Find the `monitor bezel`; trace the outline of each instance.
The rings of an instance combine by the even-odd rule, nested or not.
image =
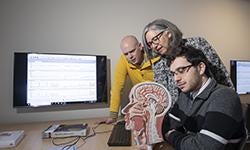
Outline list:
[[[86,105],[90,106],[93,105],[108,104],[108,100],[107,73],[108,75],[107,68],[107,56],[103,55],[78,54],[68,53],[48,53],[26,52],[14,52],[14,66],[13,71],[14,69],[13,76],[13,107],[16,108],[25,107],[36,108],[41,107],[70,106],[74,105],[78,107],[82,105]],[[97,68],[97,101],[75,102],[67,102],[60,104],[41,105],[39,106],[31,106],[27,104],[27,58],[28,54],[39,54],[60,55],[66,55],[87,56],[96,56],[97,60],[96,66]],[[20,74],[17,74],[21,72],[23,76],[20,76]],[[25,71],[22,70],[24,69]]]
[[[235,60],[230,60],[230,76],[232,81],[235,88],[235,90],[238,94],[242,95],[246,94],[250,94],[250,91],[247,91],[243,93],[241,91],[240,93],[238,89],[237,76],[237,72],[238,74],[237,70],[238,68],[237,63],[240,62],[245,62],[249,63],[250,66],[250,60],[238,59],[233,59]]]

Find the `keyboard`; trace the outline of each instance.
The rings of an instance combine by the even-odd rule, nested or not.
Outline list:
[[[125,127],[125,121],[119,121],[121,122],[117,122],[117,124],[115,124],[113,128],[107,144],[110,146],[131,146],[131,132],[130,130],[126,130]]]

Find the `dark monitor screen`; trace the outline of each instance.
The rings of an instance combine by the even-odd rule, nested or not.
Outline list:
[[[231,78],[238,94],[249,94],[250,92],[250,60],[231,60],[230,63],[230,68]]]
[[[33,107],[53,105],[61,105],[79,103],[107,103],[107,60],[106,56],[89,55],[71,54],[33,53],[14,53],[14,76],[13,105],[14,107],[21,106],[29,106]]]

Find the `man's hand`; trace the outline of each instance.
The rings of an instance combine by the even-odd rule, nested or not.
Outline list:
[[[152,145],[149,145],[143,144],[141,145],[137,145],[136,148],[138,150],[152,150]]]
[[[117,121],[115,120],[117,119],[110,118],[110,117],[104,120],[98,121],[97,120],[97,124],[111,124]]]

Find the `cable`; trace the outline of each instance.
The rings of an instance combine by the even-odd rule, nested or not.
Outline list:
[[[66,142],[60,143],[56,143],[55,140],[57,138],[53,138],[52,141],[52,143],[56,146],[60,146],[65,145],[60,149],[63,150],[67,150],[71,148],[73,146],[79,141],[80,137],[77,137],[72,140]]]
[[[68,150],[69,149],[77,143],[78,141],[76,142],[76,143],[73,143],[69,145],[65,145],[61,150]],[[81,138],[77,139],[79,140]]]
[[[58,143],[54,142],[57,141],[55,140],[59,138],[52,138],[52,142],[55,146],[59,146],[72,143],[73,142],[77,141],[79,137],[75,137],[74,139],[66,142]],[[64,139],[65,139],[69,137],[65,137]],[[60,139],[62,139],[61,137]]]
[[[69,150],[70,148],[78,143],[80,139],[84,142],[83,143],[81,146],[85,144],[87,139],[96,135],[97,134],[101,134],[110,132],[113,130],[109,130],[97,132],[95,130],[102,124],[97,124],[96,126],[88,128],[90,129],[88,130],[93,130],[92,131],[93,133],[91,134],[86,135],[88,136],[80,136],[76,137],[73,139],[65,142],[59,143],[56,142],[56,139],[58,138],[52,138],[52,141],[53,145],[58,146],[60,146],[65,145],[60,149],[63,150]],[[89,131],[89,132],[90,133],[92,132]],[[64,137],[67,138],[69,137]]]

